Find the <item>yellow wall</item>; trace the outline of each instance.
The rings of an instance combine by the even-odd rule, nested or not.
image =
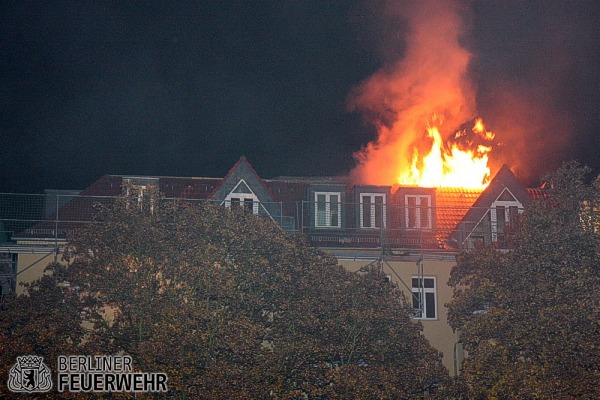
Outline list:
[[[455,264],[454,262],[434,260],[423,260],[423,277],[436,277],[436,305],[438,318],[434,320],[421,320],[425,337],[430,341],[431,345],[443,353],[443,360],[444,364],[452,376],[456,376],[464,356],[458,343],[458,334],[453,332],[447,322],[447,308],[443,305],[452,299],[452,288],[447,285],[451,269]],[[418,267],[414,261],[388,261],[383,263],[383,272],[391,277],[392,281],[397,284],[404,292],[409,302],[411,301],[411,292],[401,283],[400,279],[410,288],[412,284],[412,276],[418,276]],[[355,271],[376,260],[357,260],[338,257],[338,263],[351,271]]]
[[[438,316],[437,320],[422,320],[424,335],[434,347],[443,353],[444,364],[452,376],[457,375],[464,355],[459,345],[457,347],[458,335],[454,333],[447,323],[447,310],[444,305],[452,300],[452,289],[447,285],[451,269],[456,263],[452,261],[434,260],[423,260],[423,277],[436,277],[436,307]],[[45,267],[54,260],[54,254],[34,254],[20,253],[18,257],[17,273],[21,272],[17,277],[17,294],[23,293],[24,289],[19,282],[30,282],[40,277]],[[401,283],[400,278],[410,289],[413,276],[418,276],[418,268],[415,261],[388,261],[383,263],[383,272],[391,277],[392,282],[396,283],[404,291],[408,301],[411,302],[411,292]],[[378,255],[373,255],[373,259],[353,259],[338,255],[338,263],[351,271],[356,271],[370,263],[377,261]],[[57,260],[62,263],[62,254],[58,254]]]
[[[18,253],[17,269],[16,292],[17,295],[24,293],[24,287],[19,283],[29,283],[41,277],[46,266],[54,261],[54,252],[46,254],[24,253]],[[59,254],[57,258],[58,262],[63,263],[62,258],[62,254]]]

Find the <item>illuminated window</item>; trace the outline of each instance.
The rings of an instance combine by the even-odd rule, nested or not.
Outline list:
[[[422,319],[437,319],[436,290],[436,282],[434,277],[424,277],[420,279],[419,277],[412,277],[412,288],[413,308],[415,312],[415,318]]]
[[[341,220],[340,216],[341,206],[341,194],[338,192],[315,192],[315,227],[337,228],[341,228]]]
[[[432,229],[432,223],[431,195],[405,195],[405,221],[407,229]]]
[[[361,228],[380,228],[386,226],[386,203],[385,194],[361,193],[360,196],[360,214]]]

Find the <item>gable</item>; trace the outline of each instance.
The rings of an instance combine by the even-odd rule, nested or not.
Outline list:
[[[471,233],[479,224],[490,208],[497,202],[515,202],[525,206],[530,199],[528,192],[519,182],[508,166],[504,165],[492,180],[487,188],[481,194],[469,210],[462,219],[453,235],[453,239],[461,246]]]
[[[248,187],[247,183],[242,179],[238,182],[238,183],[236,187],[234,188],[230,194],[254,194],[252,190]]]
[[[496,200],[496,202],[500,201],[505,202],[518,202],[512,194],[508,188],[504,188],[504,189],[500,195]]]
[[[282,208],[281,203],[275,203],[271,194],[266,185],[243,155],[223,179],[220,184],[208,198],[215,203],[229,207],[233,201],[242,202],[246,199],[250,200],[254,214],[267,216],[278,223],[284,230],[294,230],[295,226],[290,219],[282,217]]]
[[[232,193],[239,193],[254,194],[262,204],[273,203],[273,200],[263,181],[258,176],[245,157],[241,157],[239,161],[235,164],[220,184],[208,198],[213,201],[222,202]]]

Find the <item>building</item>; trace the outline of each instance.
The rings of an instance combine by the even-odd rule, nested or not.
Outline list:
[[[484,191],[462,189],[380,186],[355,184],[342,177],[280,177],[272,179],[262,179],[243,156],[223,178],[165,177],[105,175],[81,192],[47,192],[41,205],[39,218],[29,218],[29,224],[21,229],[14,228],[9,241],[0,246],[0,263],[3,267],[3,291],[22,291],[18,283],[30,281],[40,276],[47,262],[59,259],[68,234],[93,219],[95,203],[110,203],[125,190],[137,192],[141,195],[152,187],[160,191],[166,200],[210,201],[227,208],[241,207],[248,212],[271,219],[286,231],[296,234],[304,234],[312,244],[335,256],[341,264],[353,272],[369,265],[376,265],[403,290],[414,306],[414,318],[422,321],[425,337],[444,354],[444,362],[451,373],[456,374],[463,357],[458,337],[447,324],[447,311],[444,305],[452,299],[452,290],[447,284],[458,251],[482,244],[496,243],[500,247],[506,246],[504,232],[513,220],[522,212],[530,200],[540,195],[540,191],[523,188],[508,167],[503,166]],[[1,216],[6,224],[14,219]]]

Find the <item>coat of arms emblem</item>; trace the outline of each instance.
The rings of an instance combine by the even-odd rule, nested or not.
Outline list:
[[[26,356],[17,357],[17,361],[10,370],[8,382],[8,389],[14,392],[25,392],[29,393],[38,392],[48,392],[52,387],[52,383],[50,369],[43,362],[43,357],[30,355]]]

